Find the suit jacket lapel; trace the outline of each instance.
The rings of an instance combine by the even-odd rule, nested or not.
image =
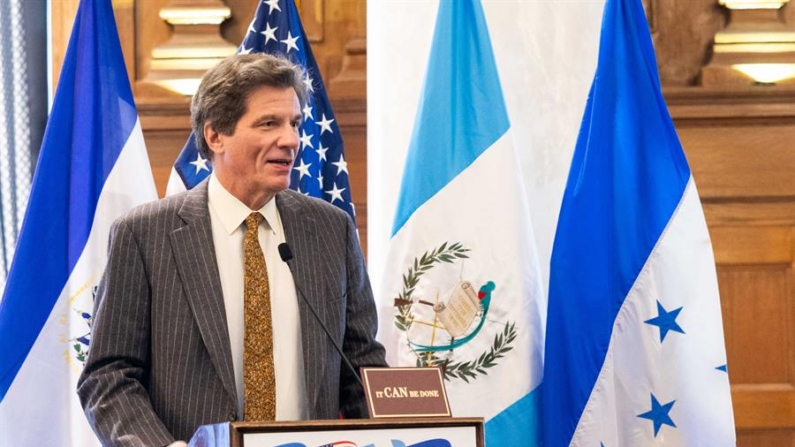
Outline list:
[[[184,290],[203,340],[218,374],[233,402],[237,402],[237,397],[226,314],[213,240],[207,198],[207,189],[208,181],[204,181],[189,192],[178,214],[186,222],[184,226],[173,231],[170,235],[170,239],[178,270]]]
[[[296,286],[303,290],[305,299],[309,300],[322,317],[322,307],[318,300],[318,287],[322,282],[321,278],[327,272],[319,271],[313,264],[313,259],[318,256],[319,250],[317,236],[314,232],[314,220],[293,196],[291,190],[276,195],[277,205],[285,233],[285,239],[289,245],[294,256],[291,269]],[[310,339],[306,335],[308,326],[317,325],[315,318],[300,297],[298,297],[301,321],[303,328],[302,342],[307,398],[312,412],[317,408],[324,376],[326,363],[325,359],[327,342],[324,334],[322,340]],[[310,417],[314,419],[315,415],[310,413]],[[297,294],[302,293],[297,290]]]

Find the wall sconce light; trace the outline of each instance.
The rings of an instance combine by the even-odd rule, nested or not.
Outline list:
[[[715,34],[712,59],[701,71],[701,84],[706,86],[721,85],[775,84],[795,82],[795,32],[787,28],[781,19],[780,10],[790,0],[718,0],[719,4],[726,7],[731,14],[727,27]]]
[[[144,80],[156,84],[169,90],[187,96],[194,94],[204,73],[226,57],[235,53],[237,47],[223,39],[220,34],[220,24],[231,16],[231,10],[220,0],[172,0],[167,6],[161,9],[159,16],[173,27],[173,33],[168,42],[153,49],[149,74]]]

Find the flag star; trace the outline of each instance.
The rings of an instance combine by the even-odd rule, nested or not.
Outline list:
[[[327,194],[331,195],[330,203],[334,203],[335,200],[339,200],[344,203],[345,201],[342,197],[342,192],[346,190],[346,188],[338,188],[335,181],[332,190],[328,191],[323,191]]]
[[[263,0],[263,3],[267,4],[269,7],[269,15],[275,10],[281,11],[281,9],[279,5],[279,0]]]
[[[254,48],[245,48],[245,44],[241,44],[241,46],[238,53],[242,55],[249,54],[252,52]]]
[[[331,124],[336,120],[332,119],[327,119],[325,116],[325,112],[322,116],[322,120],[315,123],[321,127],[321,135],[326,131],[328,131],[333,134],[334,133],[331,127]]]
[[[314,148],[311,142],[312,134],[306,134],[306,130],[302,129],[302,135],[300,139],[302,145],[302,149],[306,148],[307,146],[311,148]]]
[[[298,40],[300,36],[296,36],[294,37],[292,36],[290,31],[288,31],[288,35],[286,39],[279,41],[287,45],[287,49],[286,52],[288,55],[291,49],[296,49],[294,50],[299,51],[297,44],[297,40]]]
[[[307,88],[308,92],[313,93],[314,93],[313,80],[307,73],[304,79],[303,78],[303,82]]]
[[[312,106],[311,108],[307,102],[302,111],[304,115],[304,120],[312,120],[314,119],[312,110]]]
[[[271,28],[270,23],[266,23],[266,29],[259,33],[264,36],[266,40],[265,39],[264,45],[267,45],[270,40],[278,41],[278,40],[275,35],[275,32],[278,28],[279,27]]]
[[[208,160],[203,158],[201,154],[197,154],[197,159],[194,161],[188,163],[196,167],[196,174],[197,174],[202,170],[206,170],[209,172],[210,170],[207,165]]]
[[[321,171],[319,174],[318,179],[319,187],[322,191],[324,184],[323,185],[324,178]]]
[[[255,25],[256,17],[252,20],[247,30],[247,33],[256,34],[257,32]]]
[[[305,176],[309,176],[311,178],[312,176],[309,169],[312,163],[306,164],[303,159],[300,160],[300,165],[293,168],[293,169],[298,171],[300,173],[299,180]]]
[[[352,213],[354,217],[356,216],[356,212],[354,203],[352,202],[350,202],[350,206],[352,211]]]
[[[671,331],[678,332],[683,334],[685,333],[675,320],[683,308],[681,307],[672,311],[668,312],[665,310],[659,301],[657,301],[658,316],[654,318],[644,321],[645,323],[659,327],[660,331],[660,342],[663,342],[668,332]]]
[[[654,436],[656,437],[662,425],[667,425],[676,428],[676,425],[668,414],[675,402],[675,400],[663,405],[662,406],[653,394],[651,395],[651,403],[652,407],[650,411],[638,415],[637,417],[652,420],[654,427]]]
[[[323,147],[322,142],[321,142],[316,152],[317,152],[320,161],[327,161],[326,152],[327,152],[329,148]]]
[[[338,162],[332,162],[333,165],[337,166],[338,172],[337,170],[337,175],[344,171],[347,175],[348,174],[347,163],[344,159],[344,155],[340,153],[340,157]]]

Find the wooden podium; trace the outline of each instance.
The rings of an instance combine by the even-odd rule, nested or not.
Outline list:
[[[341,447],[484,447],[484,422],[482,418],[391,418],[383,419],[308,421],[259,423],[237,422],[206,425],[199,428],[189,443],[189,447],[324,447],[328,446]]]

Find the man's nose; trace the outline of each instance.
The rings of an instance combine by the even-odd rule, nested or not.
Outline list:
[[[285,125],[282,130],[279,141],[279,145],[282,147],[288,147],[298,149],[299,141],[299,129],[294,127],[291,125]]]

